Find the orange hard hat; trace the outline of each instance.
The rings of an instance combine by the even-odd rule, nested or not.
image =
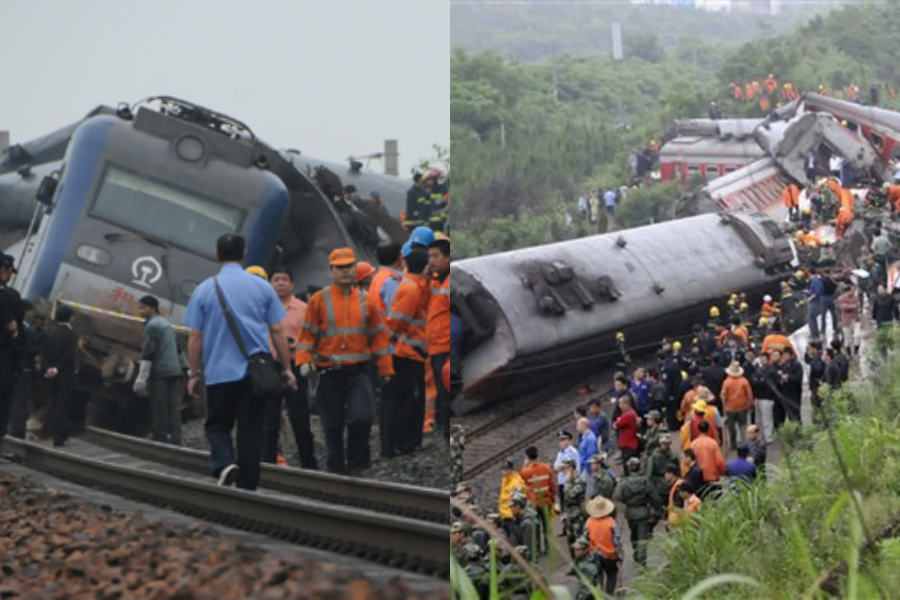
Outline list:
[[[356,263],[356,258],[352,249],[346,247],[344,248],[339,248],[332,251],[329,257],[329,264],[333,266],[347,266]]]
[[[357,283],[361,282],[367,277],[375,272],[374,267],[370,263],[363,261],[357,262]]]

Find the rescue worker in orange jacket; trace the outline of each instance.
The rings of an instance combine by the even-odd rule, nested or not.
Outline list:
[[[389,347],[389,337],[377,309],[356,286],[356,258],[351,248],[338,248],[331,253],[329,259],[332,285],[314,294],[309,301],[297,345],[296,364],[300,366],[300,375],[307,378],[317,369],[320,373],[317,395],[319,412],[325,436],[328,472],[357,475],[370,466],[369,437],[374,416],[375,406],[373,384],[369,369],[370,362],[375,362],[382,383],[387,384],[394,374]],[[343,440],[345,426],[348,432],[346,463]]]
[[[383,318],[387,318],[388,309],[402,277],[402,268],[401,245],[396,242],[387,242],[380,245],[376,250],[376,255],[380,266],[375,273],[369,288],[367,300],[375,304]]]
[[[782,195],[785,206],[788,210],[790,220],[795,222],[799,220],[799,197],[800,191],[798,186],[794,183],[791,183],[785,187]]]
[[[388,451],[387,456],[411,453],[422,444],[422,432],[425,415],[425,381],[424,368],[427,355],[425,334],[426,316],[429,294],[425,271],[428,261],[427,250],[409,248],[405,253],[406,274],[394,296],[386,322],[394,342],[393,361],[396,377],[385,391],[382,407],[382,421],[381,425],[382,447]]]
[[[896,212],[900,213],[900,185],[888,183],[883,184],[883,190],[886,195],[888,204]]]
[[[450,322],[451,318],[450,307],[450,241],[447,236],[433,240],[429,247],[429,272],[433,274],[431,282],[431,292],[428,308],[428,322],[426,328],[426,334],[432,369],[435,373],[442,373],[445,363],[449,362],[450,348]],[[449,439],[450,427],[450,393],[441,378],[437,378],[437,410],[436,421],[446,439]]]

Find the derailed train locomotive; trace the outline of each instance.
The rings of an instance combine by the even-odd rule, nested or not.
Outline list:
[[[380,238],[405,235],[395,218],[405,203],[405,185],[397,179],[354,171],[338,174],[297,153],[277,151],[259,139],[248,126],[233,118],[173,97],[157,97],[134,106],[100,107],[79,122],[37,140],[12,147],[0,157],[0,248],[18,259],[19,271],[12,283],[15,288],[49,312],[56,301],[70,302],[78,308],[85,372],[104,384],[92,389],[96,406],[117,407],[114,421],[121,424],[123,414],[138,423],[144,420],[133,404],[129,386],[139,354],[142,324],[135,318],[137,300],[147,293],[159,297],[164,315],[179,323],[197,283],[216,272],[215,241],[223,233],[236,232],[248,237],[248,265],[286,264],[294,271],[298,288],[328,283],[327,256],[334,247],[350,246],[369,261]],[[388,210],[370,218],[365,207],[340,198],[341,183],[353,183],[362,195],[378,189]]]
[[[704,322],[709,304],[739,290],[754,298],[776,291],[778,280],[783,279],[797,262],[792,242],[772,220],[762,213],[707,214],[624,231],[455,262],[451,268],[451,306],[463,323],[463,347],[460,358],[461,387],[454,400],[454,409],[458,414],[567,377],[585,376],[615,362],[615,332],[624,331],[629,343],[637,346],[659,342],[662,330],[668,335],[686,334],[694,322]]]

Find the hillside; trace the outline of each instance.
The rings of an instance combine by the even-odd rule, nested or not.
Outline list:
[[[736,48],[696,37],[681,38],[673,48],[658,39],[634,48],[622,62],[595,55],[558,54],[535,62],[512,60],[502,53],[455,51],[451,60],[451,134],[456,190],[452,218],[461,257],[500,251],[589,234],[586,224],[572,218],[577,197],[592,190],[621,185],[629,179],[628,155],[659,137],[673,118],[704,117],[710,100],[722,100],[725,116],[760,115],[758,104],[729,102],[729,84],[763,80],[769,72],[806,90],[821,84],[834,91],[855,82],[864,92],[872,82],[879,85],[887,104],[899,102],[890,96],[900,85],[900,48],[893,39],[900,28],[900,0],[890,0],[889,4],[846,7],[815,18],[782,36],[758,36]],[[665,218],[679,190],[661,186],[630,196],[623,209],[619,226],[631,226]],[[526,10],[505,8],[538,28],[544,4]],[[454,9],[491,12],[500,8],[454,6]],[[659,10],[667,7],[612,7],[609,11],[637,8]],[[558,19],[547,19],[546,30],[553,32]],[[555,37],[577,43],[579,35]]]

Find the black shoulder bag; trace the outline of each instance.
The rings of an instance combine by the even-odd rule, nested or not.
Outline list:
[[[216,292],[224,315],[229,328],[244,357],[248,362],[248,371],[251,383],[253,397],[264,399],[280,397],[283,392],[281,377],[276,368],[272,356],[267,352],[258,353],[251,356],[248,355],[243,339],[238,329],[232,313],[226,302],[225,298],[216,278],[214,278]]]

